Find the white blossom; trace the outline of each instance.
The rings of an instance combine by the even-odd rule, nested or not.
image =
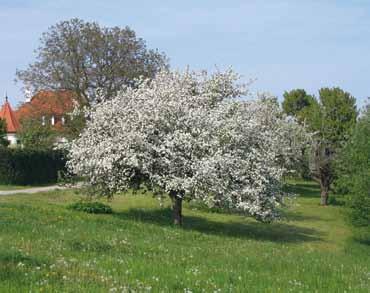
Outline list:
[[[154,80],[140,80],[136,88],[125,88],[114,98],[93,106],[88,114],[89,120],[86,128],[77,140],[71,144],[69,167],[72,172],[87,178],[91,185],[103,188],[111,193],[125,190],[131,187],[133,179],[139,176],[146,179],[147,184],[166,193],[175,192],[179,198],[201,200],[211,206],[217,205],[243,212],[260,220],[267,221],[273,220],[277,215],[276,209],[283,198],[280,182],[289,165],[299,155],[301,148],[300,136],[304,137],[304,129],[283,115],[277,103],[265,97],[254,101],[247,101],[241,97],[246,93],[246,88],[237,84],[240,77],[231,70],[210,75],[206,72],[196,73],[187,71],[183,73],[164,71],[159,73]]]

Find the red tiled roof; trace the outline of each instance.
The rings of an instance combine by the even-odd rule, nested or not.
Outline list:
[[[16,113],[19,120],[26,118],[37,118],[43,116],[62,116],[67,113],[72,111],[74,106],[75,95],[72,91],[66,90],[53,91],[49,90],[43,90],[34,95],[29,102],[23,103],[18,109]]]
[[[19,124],[18,120],[11,107],[7,99],[6,99],[5,103],[2,107],[0,111],[0,118],[5,120],[6,122],[7,128],[7,132],[10,133],[15,133],[17,132],[19,128]]]

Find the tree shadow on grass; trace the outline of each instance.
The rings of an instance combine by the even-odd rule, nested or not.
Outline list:
[[[283,212],[282,210],[282,218],[288,222],[295,221],[322,221],[323,219],[322,217],[313,215],[307,215],[300,212],[294,211],[288,211],[284,210]],[[325,221],[328,221],[326,218]]]
[[[28,281],[24,277],[24,272],[17,267],[20,266],[33,267],[40,266],[43,264],[48,264],[48,263],[37,258],[30,256],[23,255],[22,253],[16,251],[12,251],[0,250],[0,281],[15,281],[19,284],[24,284]]]
[[[46,262],[34,257],[28,256],[16,251],[0,251],[0,264],[5,265],[5,264],[14,265],[21,263],[28,266],[39,266],[46,263]]]
[[[301,227],[280,222],[269,224],[248,220],[246,219],[245,223],[235,222],[222,222],[210,220],[202,217],[185,215],[182,229],[186,231],[197,231],[206,234],[243,239],[266,241],[281,243],[297,243],[321,240],[321,233],[313,229]],[[154,210],[140,209],[135,208],[127,211],[113,214],[115,216],[123,220],[130,220],[164,226],[172,226],[172,219],[171,214],[172,212],[169,208],[165,209],[158,209]]]
[[[287,192],[295,194],[301,197],[308,198],[320,198],[320,190],[319,186],[312,183],[297,183],[295,184],[289,184],[283,189]]]

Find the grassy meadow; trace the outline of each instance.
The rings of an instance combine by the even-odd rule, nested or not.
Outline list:
[[[66,205],[78,200],[78,196],[72,191],[56,191],[31,195],[0,196],[0,292],[370,292],[370,246],[352,240],[353,233],[345,218],[345,208],[339,204],[326,207],[319,206],[319,190],[313,182],[292,182],[288,189],[301,195],[284,212],[285,219],[274,224],[264,224],[245,217],[208,211],[194,205],[185,204],[184,213],[184,228],[172,227],[168,202],[161,207],[158,201],[146,195],[129,194],[115,197],[111,203],[114,213],[110,215],[93,215],[66,209]]]

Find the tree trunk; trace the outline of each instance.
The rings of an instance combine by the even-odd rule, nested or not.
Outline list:
[[[178,193],[174,192],[170,192],[170,196],[172,203],[172,211],[173,221],[174,225],[177,225],[182,226],[183,221],[182,218],[182,198],[178,196]]]
[[[315,170],[314,174],[314,178],[320,185],[321,205],[326,206],[328,205],[330,185],[331,185],[333,178],[333,172],[331,164],[332,160],[332,153],[328,147],[322,142],[318,142],[320,143],[316,145],[314,156]]]
[[[326,206],[328,205],[329,193],[329,179],[325,177],[327,176],[322,176],[321,180],[320,181],[321,199],[321,205]]]

